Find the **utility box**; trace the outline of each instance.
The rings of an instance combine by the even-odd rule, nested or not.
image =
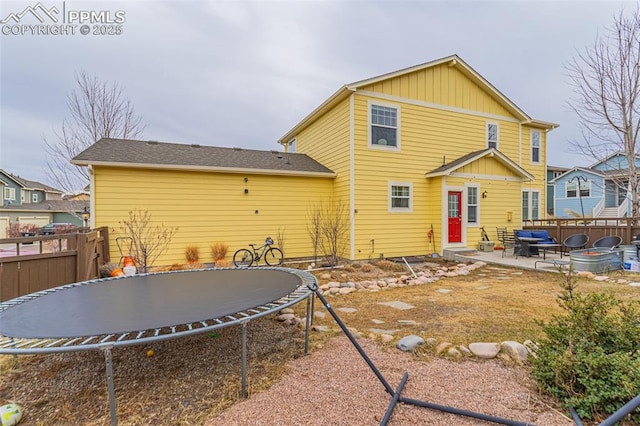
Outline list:
[[[495,243],[490,241],[482,241],[478,243],[479,247],[479,251],[486,252],[490,252],[494,251],[495,245]]]

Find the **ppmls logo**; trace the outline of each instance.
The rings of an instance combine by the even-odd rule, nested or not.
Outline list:
[[[2,35],[8,36],[13,35],[73,35],[77,34],[86,35],[119,35],[123,33],[123,24],[126,20],[125,11],[93,10],[82,10],[68,9],[66,2],[62,2],[59,7],[53,6],[48,8],[39,2],[34,6],[30,5],[20,12],[12,12],[0,20],[2,27]]]

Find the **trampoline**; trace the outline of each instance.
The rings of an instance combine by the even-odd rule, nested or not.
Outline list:
[[[311,289],[317,285],[315,277],[307,272],[286,268],[223,268],[170,272],[101,279],[66,285],[19,297],[0,304],[0,353],[17,355],[92,350],[103,350],[105,357],[112,424],[117,424],[111,350],[117,347],[143,344],[207,332],[224,327],[242,324],[242,389],[246,397],[246,325],[249,321],[271,314],[307,299],[307,323],[305,341],[305,354],[308,350],[308,332],[311,320],[310,309]]]

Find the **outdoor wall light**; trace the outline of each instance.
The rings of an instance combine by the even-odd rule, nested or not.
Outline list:
[[[248,188],[245,188],[244,191],[245,194],[248,194],[249,192]]]
[[[512,220],[513,215],[512,211],[508,211],[506,212],[507,220],[507,221],[511,222]]]
[[[482,193],[482,197],[483,199],[487,198],[488,194],[486,190]]]

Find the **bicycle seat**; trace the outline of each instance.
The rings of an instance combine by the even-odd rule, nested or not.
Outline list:
[[[255,244],[249,244],[250,247],[254,248],[255,246]]]

